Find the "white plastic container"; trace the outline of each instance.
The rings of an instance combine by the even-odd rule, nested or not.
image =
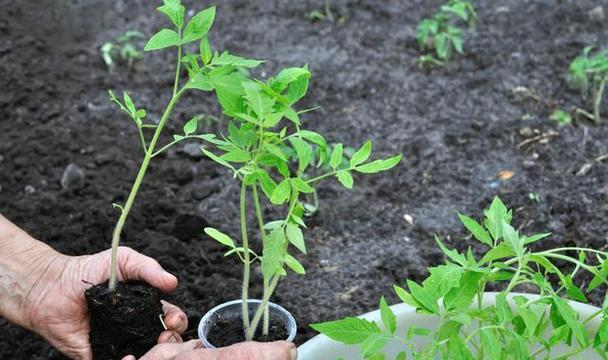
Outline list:
[[[241,319],[242,313],[242,300],[236,300],[224,303],[215,307],[206,313],[201,320],[198,327],[198,335],[205,347],[211,349],[216,348],[216,346],[208,341],[207,337],[216,321],[220,319],[227,319],[236,318]],[[293,341],[297,332],[297,325],[293,316],[284,308],[269,301],[269,317],[284,324],[289,335],[287,339],[276,339],[279,340]],[[250,317],[251,319],[262,301],[249,298],[248,303]]]
[[[352,360],[361,360],[360,352],[357,346],[350,346],[334,341],[323,335],[318,335],[305,343],[298,348],[298,360],[333,360],[337,359]],[[397,317],[398,335],[403,336],[409,327],[413,325],[433,330],[438,326],[438,319],[430,315],[416,313],[415,308],[405,304],[401,303],[390,307]],[[586,319],[601,309],[593,306],[572,301],[568,303],[580,314],[580,318]],[[399,352],[407,350],[402,343],[393,341],[388,343],[384,349],[388,359],[394,359]],[[570,359],[583,359],[588,360],[601,359],[594,350],[590,348]],[[361,318],[381,324],[382,323],[380,311],[376,310],[360,316]],[[496,293],[489,292],[484,294],[483,305],[488,306],[495,304]],[[602,317],[598,316],[586,324],[588,329],[595,331],[599,328]],[[568,352],[569,347],[561,346],[553,349],[552,356],[557,356]],[[508,297],[510,303],[513,296],[521,295],[531,299],[537,298],[539,295],[511,293]],[[425,337],[414,337],[416,347],[426,345]]]

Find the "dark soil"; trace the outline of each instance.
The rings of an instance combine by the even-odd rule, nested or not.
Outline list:
[[[228,311],[224,311],[212,318],[209,329],[206,336],[209,343],[215,346],[216,348],[228,346],[245,341],[245,332],[242,319],[242,312],[239,306]],[[285,340],[289,337],[289,332],[285,323],[284,319],[271,308],[269,315],[269,331],[267,335],[263,335],[259,326],[253,339],[254,341],[263,342]],[[250,320],[254,316],[257,306],[249,306]]]
[[[109,292],[107,283],[93,286],[86,290],[86,296],[90,318],[90,331],[89,336],[93,351],[94,360],[119,360],[130,354],[138,358],[146,353],[149,349],[155,345],[159,336],[164,329],[159,317],[163,314],[159,290],[144,283],[118,283],[115,292]]]
[[[315,335],[307,324],[375,309],[381,294],[392,295],[391,285],[424,278],[426,267],[443,260],[433,241],[434,233],[460,248],[468,244],[455,212],[478,216],[496,194],[515,209],[515,223],[525,233],[550,231],[554,234],[543,246],[576,245],[604,248],[608,231],[608,163],[601,156],[608,153],[608,122],[559,127],[548,118],[554,109],[581,106],[580,94],[567,88],[567,65],[588,43],[606,47],[607,23],[591,21],[588,12],[598,5],[608,12],[608,0],[531,0],[477,1],[480,20],[476,29],[467,33],[464,56],[457,56],[449,68],[424,73],[414,66],[418,53],[415,37],[416,23],[439,7],[441,0],[332,0],[344,22],[309,21],[306,14],[323,6],[324,0],[222,0],[211,40],[216,48],[268,60],[256,75],[269,76],[281,67],[309,64],[314,76],[305,106],[322,106],[302,118],[308,128],[325,134],[330,141],[344,141],[356,147],[371,137],[379,157],[402,152],[406,160],[390,173],[356,178],[355,190],[349,192],[329,179],[320,192],[320,210],[306,232],[309,256],[301,258],[308,274],[302,277],[291,275],[281,283],[273,300],[291,311],[299,322],[298,344]],[[147,109],[152,119],[157,119],[170,97],[174,54],[166,51],[149,54],[131,70],[121,66],[108,73],[98,49],[105,42],[132,28],[149,35],[166,23],[151,1],[137,0],[0,0],[0,212],[40,239],[66,254],[85,254],[107,249],[117,214],[110,203],[124,201],[142,157],[134,125],[107,100],[107,89],[129,90],[138,105]],[[195,336],[199,318],[214,305],[239,297],[241,271],[238,261],[224,258],[221,246],[199,234],[206,224],[230,233],[238,234],[238,185],[224,169],[201,157],[190,155],[180,145],[153,163],[125,229],[123,243],[155,258],[181,281],[171,300],[187,311],[191,324],[187,336]],[[39,338],[7,323],[0,323],[0,359],[56,359],[60,356]],[[215,99],[203,93],[192,93],[177,107],[164,141],[195,113],[220,115]],[[84,171],[84,186],[63,190],[59,180],[71,162]],[[224,119],[206,125],[210,132],[224,127]],[[186,1],[188,5],[201,10],[208,2]],[[500,171],[512,171],[512,178],[499,177]],[[260,285],[254,285],[253,296],[260,296]],[[598,304],[602,293],[591,297]]]

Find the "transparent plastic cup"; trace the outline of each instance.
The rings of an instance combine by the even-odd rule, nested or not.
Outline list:
[[[208,337],[216,322],[221,319],[242,319],[242,300],[236,300],[224,303],[215,307],[206,313],[201,320],[198,327],[198,332],[199,338],[206,348],[213,349],[218,347],[208,341]],[[297,332],[297,325],[295,319],[286,309],[279,305],[269,302],[269,318],[283,324],[287,330],[288,336],[286,339],[275,339],[280,340],[293,341]],[[251,319],[262,301],[254,299],[248,299],[248,306]]]

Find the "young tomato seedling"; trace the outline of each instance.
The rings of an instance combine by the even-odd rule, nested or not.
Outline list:
[[[110,99],[133,120],[138,131],[144,157],[125,205],[113,204],[121,213],[112,236],[111,272],[109,286],[111,291],[115,291],[117,280],[117,256],[121,233],[150,163],[152,159],[175,144],[188,139],[213,140],[214,135],[197,134],[199,116],[195,116],[183,126],[183,134],[173,135],[173,140],[157,150],[157,146],[164,128],[175,106],[186,92],[191,90],[214,91],[222,104],[234,101],[240,95],[235,95],[233,88],[245,78],[243,68],[258,66],[262,62],[255,60],[247,60],[228,53],[212,53],[207,35],[215,19],[215,7],[208,8],[197,13],[186,22],[185,18],[186,10],[179,0],[164,0],[164,4],[157,9],[172,22],[172,29],[165,28],[153,35],[146,45],[144,51],[151,51],[169,48],[175,49],[177,56],[174,81],[171,98],[160,119],[158,124],[146,122],[146,111],[137,107],[128,92],[123,93],[122,101],[110,91]],[[200,51],[196,53],[184,53],[184,46],[198,41]],[[182,63],[186,67],[188,75],[187,81],[182,81]],[[145,135],[148,131],[154,132],[150,139]],[[203,67],[198,61],[202,59]]]
[[[608,56],[606,51],[600,51],[592,56],[593,47],[590,46],[585,48],[580,56],[574,59],[569,68],[570,81],[573,86],[581,91],[582,97],[586,99],[591,95],[593,106],[593,115],[581,109],[577,110],[589,118],[596,122],[601,122],[601,104],[606,83],[608,80]]]
[[[116,60],[119,59],[127,63],[127,65],[130,69],[133,66],[134,62],[142,57],[142,53],[135,44],[135,41],[143,36],[140,32],[131,30],[118,37],[114,42],[106,42],[100,49],[104,61],[108,68],[112,69],[116,64]]]
[[[456,20],[460,19],[471,27],[474,25],[477,17],[473,6],[471,2],[460,0],[451,0],[446,4],[442,5],[439,11],[434,14],[431,18],[423,19],[419,24],[417,30],[417,39],[421,51],[429,52],[434,50],[435,55],[429,54],[423,55],[419,57],[418,62],[420,66],[424,66],[435,65],[442,66],[452,58],[454,51],[463,54],[463,30],[456,24]]]
[[[294,106],[307,93],[310,75],[306,66],[283,69],[276,76],[266,81],[251,78],[242,72],[242,77],[231,82],[230,92],[217,92],[224,113],[231,118],[226,137],[209,140],[217,149],[216,153],[203,149],[204,154],[216,162],[228,168],[240,183],[240,211],[241,241],[239,245],[228,235],[214,228],[206,228],[205,233],[228,248],[226,255],[236,254],[243,264],[242,303],[242,319],[247,341],[253,339],[259,324],[263,319],[262,334],[268,336],[268,303],[280,279],[287,275],[287,267],[298,274],[305,274],[305,269],[292,253],[293,249],[306,255],[306,248],[302,229],[306,227],[303,218],[305,207],[302,199],[305,194],[314,194],[316,185],[325,178],[334,177],[348,189],[354,187],[353,172],[366,173],[376,173],[390,169],[400,162],[401,155],[369,162],[373,144],[368,141],[351,155],[350,160],[344,161],[344,145],[336,144],[329,153],[326,138],[318,133],[303,129],[300,115],[307,110],[297,111]],[[263,276],[263,291],[262,302],[250,320],[247,303],[248,299],[251,267],[258,260],[260,264]],[[249,227],[246,220],[249,207],[247,203],[248,193],[252,197],[258,232],[263,245],[261,251],[253,251],[249,241]],[[270,205],[285,208],[285,217],[268,221],[264,218],[262,208],[265,199]],[[314,177],[305,175],[314,160],[319,167],[325,164],[327,172]]]
[[[437,244],[448,260],[442,265],[429,268],[429,275],[421,284],[407,279],[407,290],[395,285],[396,295],[405,303],[413,307],[419,312],[439,320],[436,330],[413,326],[408,329],[397,329],[397,319],[384,298],[379,302],[383,326],[366,320],[350,317],[341,320],[311,325],[313,328],[333,339],[348,344],[359,344],[364,359],[385,359],[383,349],[391,339],[403,344],[403,350],[396,359],[558,359],[575,358],[586,349],[594,349],[601,358],[607,358],[608,330],[608,302],[599,311],[587,318],[581,318],[566,298],[587,303],[587,294],[607,282],[608,270],[608,253],[593,249],[573,247],[555,248],[547,250],[532,250],[531,245],[551,235],[546,233],[527,236],[519,233],[511,224],[512,212],[496,197],[485,213],[484,222],[480,223],[467,216],[459,215],[460,219],[474,239],[486,246],[488,250],[481,258],[477,258],[470,248],[465,254],[448,248],[437,238]],[[485,288],[504,288],[496,297],[495,304],[489,305],[483,303]],[[511,294],[520,285],[534,286],[538,291],[538,295]],[[575,284],[575,278],[584,273],[592,274],[592,280],[580,287]],[[603,318],[599,330],[592,330],[584,325],[596,317]],[[561,346],[569,346],[569,353],[563,354],[554,352]],[[426,345],[416,346],[414,337],[426,339]],[[571,265],[572,271],[566,273],[556,265]]]

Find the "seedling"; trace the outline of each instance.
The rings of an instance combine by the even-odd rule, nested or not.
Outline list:
[[[567,112],[563,110],[559,109],[555,111],[554,111],[550,118],[561,126],[566,125],[570,125],[572,122],[572,116]]]
[[[608,270],[608,253],[593,249],[570,247],[536,250],[538,242],[551,234],[521,235],[511,224],[512,212],[496,197],[485,213],[485,219],[481,224],[467,216],[459,215],[461,221],[474,238],[489,249],[481,258],[477,258],[471,249],[463,253],[448,248],[437,238],[437,244],[448,260],[442,265],[428,269],[430,275],[420,284],[407,279],[407,290],[398,286],[394,287],[397,296],[405,303],[413,307],[419,312],[439,319],[439,327],[435,330],[411,326],[404,335],[397,333],[397,320],[384,297],[379,301],[383,326],[366,320],[350,317],[341,320],[311,325],[317,330],[335,340],[348,344],[359,344],[364,359],[385,359],[382,350],[389,340],[395,339],[403,344],[403,350],[396,359],[558,359],[576,358],[584,349],[594,349],[601,358],[607,358],[608,330],[608,304],[604,303],[603,309],[588,318],[581,318],[565,298],[587,303],[587,294],[607,282]],[[511,304],[507,300],[512,291],[523,284],[537,288],[539,296],[513,295]],[[486,306],[481,302],[486,288],[504,288],[496,297],[496,305]],[[601,326],[597,332],[588,329],[585,324],[595,317],[602,317]],[[592,274],[592,280],[583,286],[574,284],[576,277],[584,273]],[[554,349],[561,345],[571,346],[569,353],[555,357]],[[573,265],[572,271],[565,273],[557,266],[556,262]],[[417,347],[413,341],[413,337],[423,337],[428,340],[426,345]]]
[[[125,61],[130,69],[136,60],[140,59],[143,55],[141,51],[140,52],[134,42],[143,37],[143,34],[137,31],[127,31],[126,33],[120,36],[113,42],[106,42],[100,49],[104,61],[108,68],[113,68],[116,64],[117,60]]]
[[[419,57],[418,62],[420,66],[424,66],[435,65],[442,66],[452,58],[454,51],[461,54],[464,52],[463,45],[463,29],[456,23],[459,19],[471,27],[474,26],[477,17],[473,6],[471,2],[460,0],[451,0],[446,4],[442,5],[439,11],[430,18],[423,19],[419,24],[417,30],[417,39],[421,51],[426,52],[430,52],[434,51],[434,55],[430,54],[426,54]]]
[[[298,274],[305,274],[305,269],[294,255],[295,251],[306,255],[306,247],[303,234],[305,206],[302,200],[304,194],[314,194],[316,185],[323,179],[334,177],[349,190],[354,184],[353,173],[376,173],[390,169],[400,162],[401,155],[369,162],[373,144],[367,141],[345,163],[343,144],[336,144],[330,152],[326,139],[318,133],[303,129],[300,115],[306,111],[295,110],[296,103],[307,94],[310,74],[306,66],[284,69],[267,81],[253,79],[245,73],[230,82],[230,91],[217,92],[224,114],[231,118],[225,137],[208,140],[215,146],[216,151],[202,150],[209,158],[230,170],[234,178],[240,182],[240,216],[241,240],[240,245],[230,236],[214,228],[205,228],[205,233],[228,248],[226,255],[236,255],[243,264],[242,303],[242,318],[246,340],[252,340],[263,318],[262,334],[269,335],[268,303],[280,279],[287,275],[287,268]],[[263,291],[262,302],[250,320],[248,309],[249,288],[251,267],[256,261],[260,263],[263,276]],[[258,233],[262,243],[262,249],[251,249],[249,238],[250,229],[246,220],[248,211],[255,212]],[[265,220],[262,207],[266,201],[272,206],[283,208],[286,214],[282,219]],[[317,149],[317,166],[328,164],[327,171],[315,177],[306,176],[306,171],[312,166],[315,153],[313,146]],[[253,211],[247,202],[248,193],[253,197]]]
[[[589,118],[597,122],[601,122],[601,105],[605,86],[608,79],[608,55],[607,51],[602,51],[592,54],[593,46],[585,48],[580,56],[574,59],[569,68],[570,77],[570,81],[573,86],[581,91],[582,99],[588,99],[590,95],[593,103],[593,115],[581,109],[577,110],[584,114]]]
[[[212,52],[207,36],[215,17],[215,7],[208,8],[197,13],[185,22],[186,9],[179,0],[164,0],[164,5],[159,7],[158,11],[167,16],[172,24],[172,29],[164,28],[151,37],[143,50],[150,51],[172,48],[177,52],[174,83],[170,100],[157,124],[146,121],[146,110],[137,107],[129,94],[124,92],[121,100],[110,91],[110,99],[132,119],[138,131],[144,158],[125,204],[113,204],[121,213],[113,233],[112,242],[111,271],[109,285],[111,291],[116,290],[117,278],[117,256],[121,233],[152,159],[176,144],[185,140],[212,140],[216,136],[197,133],[200,116],[195,116],[183,126],[183,133],[174,135],[172,141],[157,150],[157,146],[164,128],[175,106],[186,92],[191,90],[214,91],[222,104],[237,100],[234,89],[245,78],[244,68],[257,66],[262,62],[255,60],[247,60],[225,52],[221,54]],[[184,46],[194,42],[200,42],[200,52],[183,54]],[[184,82],[181,78],[182,63],[187,67],[188,79]],[[145,134],[149,131],[153,132],[151,139]]]

